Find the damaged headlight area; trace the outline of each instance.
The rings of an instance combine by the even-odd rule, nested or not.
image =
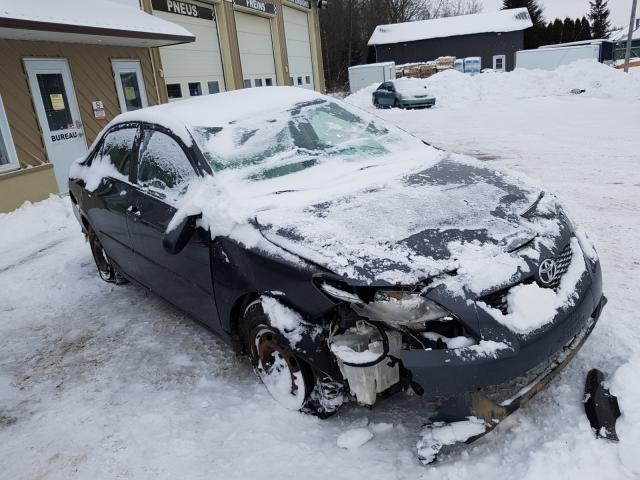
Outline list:
[[[403,334],[403,348],[410,349],[449,349],[464,348],[478,343],[478,340],[468,333],[456,316],[438,303],[423,296],[420,292],[421,288],[408,288],[404,290],[384,289],[385,288],[373,289],[368,288],[363,291],[348,291],[348,287],[322,281],[318,283],[320,289],[332,298],[346,302],[357,315],[372,322],[382,323],[386,326]]]
[[[332,326],[329,338],[329,346],[336,359],[341,372],[351,391],[361,405],[373,405],[378,394],[395,389],[413,388],[419,394],[422,389],[411,381],[411,374],[402,365],[400,358],[401,350],[419,349],[424,351],[462,348],[477,344],[478,340],[469,334],[455,315],[436,302],[421,295],[422,288],[393,289],[369,287],[351,287],[342,283],[322,280],[317,283],[318,287],[332,299],[342,301],[341,313]]]

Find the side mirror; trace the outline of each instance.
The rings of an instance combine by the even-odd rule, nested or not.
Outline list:
[[[175,255],[181,252],[194,234],[196,229],[196,216],[191,216],[184,219],[174,228],[170,231],[165,233],[162,240],[163,248],[169,253]]]

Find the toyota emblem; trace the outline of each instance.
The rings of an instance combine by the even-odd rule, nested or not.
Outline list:
[[[552,259],[546,259],[539,265],[539,277],[542,283],[546,285],[550,284],[556,279],[557,273],[557,267],[556,262]]]

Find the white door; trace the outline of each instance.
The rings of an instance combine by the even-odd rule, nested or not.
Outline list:
[[[216,20],[192,17],[159,11],[154,11],[153,15],[166,20],[181,25],[197,37],[194,42],[164,47],[159,48],[169,101],[174,101],[193,96],[217,93],[226,90],[225,85],[223,63],[219,42]],[[209,4],[208,8],[212,8]]]
[[[76,98],[67,62],[63,59],[47,60],[24,60],[34,104],[43,135],[49,161],[53,164],[55,176],[60,192],[66,192],[68,188],[68,176],[70,167],[74,160],[86,154],[87,148]]]
[[[236,11],[235,15],[242,70],[245,87],[268,86],[276,85],[276,75],[271,32],[270,19]]]
[[[112,65],[114,73],[114,77],[121,110],[122,113],[137,110],[148,106],[146,93],[140,64],[138,60],[113,60]]]
[[[283,11],[286,43],[290,76],[293,85],[311,89],[314,89],[313,78],[313,69],[308,19],[308,15],[305,11],[301,11],[290,7],[283,6]]]

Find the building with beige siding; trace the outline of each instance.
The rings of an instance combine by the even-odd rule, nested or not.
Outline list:
[[[104,126],[119,113],[159,103],[242,88],[287,85],[325,91],[316,0],[163,0],[60,0],[22,0],[18,2],[0,0],[0,160],[0,212],[12,211],[26,201],[39,201],[51,194],[66,192],[69,167],[76,158],[83,156]]]
[[[76,158],[83,156],[102,128],[119,113],[159,103],[162,99],[164,86],[154,73],[156,66],[152,48],[194,41],[193,35],[184,28],[154,17],[138,9],[102,0],[64,1],[22,0],[3,5],[0,14],[0,212],[7,212],[19,206],[25,201],[38,201],[53,193],[66,192],[69,167]]]
[[[287,85],[324,91],[324,84],[317,0],[143,0],[143,9],[157,17],[181,25],[196,36],[196,42],[160,48],[159,51],[168,100],[174,101],[194,96],[241,88]]]

